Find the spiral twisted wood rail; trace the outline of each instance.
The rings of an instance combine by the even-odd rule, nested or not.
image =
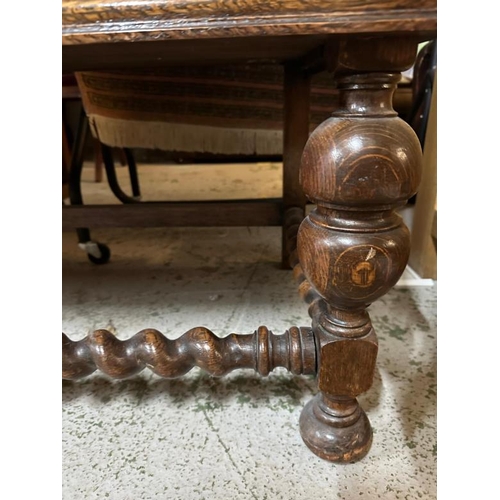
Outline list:
[[[283,367],[295,374],[316,374],[317,367],[315,337],[311,328],[292,327],[282,335],[275,335],[266,326],[261,326],[253,334],[239,335],[233,333],[222,339],[205,327],[195,327],[173,341],[154,329],[144,329],[129,339],[121,341],[107,330],[99,329],[81,340],[75,342],[62,333],[63,380],[75,380],[88,376],[98,369],[110,377],[120,379],[131,377],[147,367],[163,378],[175,378],[184,375],[196,366],[214,376],[222,376],[235,369],[250,368],[266,377],[275,367]],[[309,305],[309,314],[312,318],[320,313],[324,302],[307,280],[298,261],[296,246],[298,228],[304,217],[303,209],[292,207],[285,214],[286,241],[290,254],[290,264],[299,287],[299,293]]]
[[[89,375],[98,369],[113,378],[121,379],[135,375],[147,367],[160,377],[173,378],[182,376],[196,366],[214,376],[222,376],[235,369],[242,368],[250,368],[256,370],[261,376],[267,376],[275,367],[283,367],[295,374],[316,374],[316,352],[314,336],[310,328],[292,327],[282,335],[275,335],[264,326],[260,326],[253,334],[238,335],[233,333],[224,338],[217,337],[213,332],[203,327],[193,328],[177,339],[171,341],[156,329],[144,329],[129,339],[123,341],[116,338],[111,332],[101,329],[96,331],[79,341],[72,341],[63,332],[62,339],[62,378],[72,380],[82,378]]]

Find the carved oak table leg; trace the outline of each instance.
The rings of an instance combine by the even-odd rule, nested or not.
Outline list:
[[[360,459],[368,452],[372,441],[372,431],[368,418],[355,399],[372,385],[378,347],[376,335],[366,310],[367,306],[387,292],[401,276],[409,256],[409,232],[395,210],[415,194],[420,179],[421,153],[419,141],[410,126],[398,118],[392,107],[392,99],[401,71],[412,65],[418,41],[409,39],[375,39],[347,40],[327,46],[325,53],[335,74],[340,94],[340,108],[311,134],[303,153],[300,173],[302,186],[307,197],[318,207],[303,221],[303,206],[288,205],[285,216],[285,240],[301,295],[309,305],[313,329],[292,327],[282,335],[275,335],[263,326],[251,335],[232,334],[221,339],[204,327],[193,328],[177,340],[169,340],[156,330],[144,330],[123,342],[105,330],[98,330],[84,339],[76,342],[63,335],[63,379],[76,379],[87,376],[98,369],[115,379],[129,377],[148,367],[163,378],[180,377],[196,365],[216,377],[238,368],[252,368],[264,376],[280,365],[295,374],[317,374],[320,393],[304,407],[300,420],[301,435],[309,448],[320,457],[337,462],[348,462]],[[297,137],[305,138],[305,129]]]
[[[416,42],[412,40],[347,40],[330,52],[340,95],[340,107],[310,135],[302,157],[301,182],[307,197],[318,206],[301,224],[298,235],[298,257],[304,274],[312,287],[322,298],[322,304],[313,311],[313,325],[318,351],[318,384],[320,392],[303,410],[300,420],[301,435],[309,448],[320,457],[334,462],[350,462],[363,458],[372,444],[372,431],[368,418],[357,402],[356,397],[369,389],[373,380],[378,346],[377,338],[365,308],[395,285],[404,270],[409,254],[409,231],[394,211],[415,193],[420,179],[421,163],[421,149],[417,138],[410,126],[398,117],[392,107],[392,99],[401,71],[411,66],[416,52]]]

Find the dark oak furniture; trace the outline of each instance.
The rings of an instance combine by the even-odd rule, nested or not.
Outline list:
[[[267,1],[187,0],[141,1],[63,0],[63,72],[111,69],[266,62],[285,66],[284,198],[271,205],[254,202],[250,209],[261,214],[263,224],[274,218],[277,224],[285,223],[284,238],[301,293],[308,304],[313,327],[292,327],[283,335],[274,335],[264,326],[251,335],[230,335],[221,339],[205,328],[194,328],[176,340],[168,340],[156,330],[144,330],[125,342],[102,329],[75,343],[63,335],[63,378],[76,379],[92,373],[96,368],[115,378],[127,377],[147,367],[164,377],[178,377],[196,365],[217,376],[237,368],[253,368],[263,375],[280,365],[297,374],[316,374],[320,393],[303,408],[299,428],[306,445],[320,457],[336,462],[350,462],[362,458],[369,450],[373,434],[367,417],[355,398],[372,386],[378,343],[366,307],[387,292],[400,278],[409,255],[409,232],[395,210],[415,194],[420,181],[421,149],[416,133],[393,111],[392,98],[402,72],[413,65],[418,43],[436,37],[436,2],[432,0],[395,0],[358,2],[354,0],[295,0]],[[245,225],[245,210],[226,210],[213,217],[208,209],[203,219],[189,218],[194,209],[190,204],[159,204],[144,206],[92,207],[101,217],[120,218],[120,209],[135,227],[153,219],[164,226],[183,219],[190,224]],[[308,92],[311,75],[326,68],[333,73],[340,95],[337,109],[308,137]],[[63,217],[66,228],[82,224],[86,213],[82,207],[65,207]],[[318,207],[304,220],[305,197]]]
[[[130,148],[152,151],[164,160],[218,162],[283,161],[284,67],[276,64],[253,63],[203,66],[196,65],[128,70],[84,71],[75,74],[87,118],[95,140],[101,149],[110,190],[120,202],[126,204],[151,203],[140,200],[139,180]],[[331,72],[321,71],[311,76],[307,90],[309,133],[329,117],[332,109],[338,106],[339,92],[333,84]],[[116,175],[111,151],[113,147],[126,152],[128,161],[133,196],[128,195],[120,186]],[[393,106],[401,117],[406,117],[412,108],[413,89],[407,84],[400,84],[393,98]],[[232,205],[247,213],[245,221],[250,225],[266,223],[255,209],[255,203],[233,199]],[[301,191],[296,168],[289,176],[290,162],[286,162],[283,176],[290,180],[285,188]],[[189,221],[194,217],[199,221],[213,205],[198,204],[192,206]],[[78,229],[80,244],[89,249],[95,247],[91,242],[90,231]],[[105,221],[120,224],[120,218],[98,217],[90,220],[88,209],[86,213],[89,224],[100,225]],[[268,199],[258,197],[260,208],[266,200],[269,206],[279,208],[282,201],[278,196]],[[70,178],[75,184],[69,193],[80,193],[80,175],[74,175]],[[267,224],[284,223],[284,212],[280,211],[277,218],[268,218]],[[289,254],[283,243],[282,264],[288,268]],[[73,173],[81,174],[82,160],[75,158]],[[185,219],[169,217],[169,223],[182,226],[186,223]],[[234,224],[240,225],[244,222],[240,217],[233,218]],[[72,199],[73,204],[81,205],[80,196]],[[136,217],[145,212],[131,211]],[[89,259],[96,263],[95,258],[89,253]],[[157,205],[151,213],[158,214]],[[183,201],[190,201],[189,195]],[[306,100],[305,94],[299,97]]]

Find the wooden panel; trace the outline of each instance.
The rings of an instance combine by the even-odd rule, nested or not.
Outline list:
[[[242,2],[221,0],[62,0],[63,44],[80,44],[104,42],[156,40],[168,39],[210,38],[332,33],[374,33],[431,32],[436,30],[436,0],[249,0]]]
[[[307,201],[299,181],[299,171],[303,149],[308,138],[310,122],[310,108],[311,78],[292,65],[287,65],[285,70],[283,95],[284,99],[283,112],[283,136],[284,140],[283,147],[283,194],[285,207],[305,207]],[[319,119],[314,125],[316,126],[324,120]]]
[[[141,203],[126,205],[102,205],[64,206],[62,212],[62,227],[64,231],[79,227],[175,227],[268,226],[282,226],[282,205],[281,200],[246,200],[248,201],[165,203]]]
[[[107,44],[108,40],[102,40],[98,43],[86,43],[86,39],[82,37],[82,45],[62,45],[62,59],[63,73],[70,73],[76,71],[145,68],[150,68],[193,64],[209,66],[216,64],[251,63],[257,61],[275,63],[302,57],[310,51],[323,44],[327,39],[326,35],[296,36],[281,36],[237,38],[223,38],[207,40],[201,39],[146,41],[130,43],[123,41]]]

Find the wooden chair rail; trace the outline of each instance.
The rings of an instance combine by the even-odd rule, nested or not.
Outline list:
[[[62,226],[64,230],[68,230],[80,227],[188,227],[255,226],[280,226],[282,222],[282,200],[235,200],[228,202],[224,201],[216,202],[207,201],[201,202],[144,202],[131,205],[82,205],[64,206],[62,212]]]

